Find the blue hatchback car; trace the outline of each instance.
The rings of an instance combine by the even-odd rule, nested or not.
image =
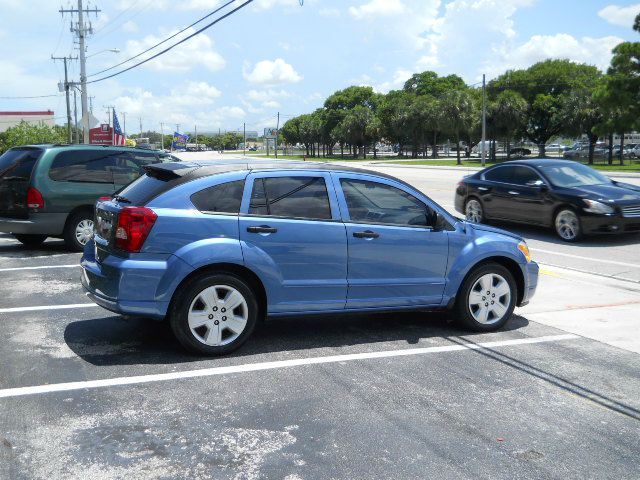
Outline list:
[[[235,161],[208,165],[181,162],[146,166],[146,173],[107,201],[97,202],[94,240],[87,243],[82,260],[82,283],[90,298],[104,308],[122,314],[167,319],[179,342],[192,352],[211,355],[225,354],[240,346],[249,336],[258,320],[271,316],[377,311],[448,309],[465,327],[478,331],[496,330],[507,322],[516,306],[526,305],[536,290],[538,269],[521,237],[495,228],[469,223],[453,216],[416,189],[396,178],[360,169],[309,163],[250,163]]]

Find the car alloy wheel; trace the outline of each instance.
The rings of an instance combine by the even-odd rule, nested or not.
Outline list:
[[[567,209],[561,211],[556,215],[555,222],[555,228],[558,235],[565,241],[574,241],[578,239],[580,235],[580,225],[579,220],[574,211]]]
[[[467,203],[465,209],[466,219],[471,222],[476,223],[481,223],[483,220],[483,211],[482,206],[478,200],[474,199],[470,199]]]
[[[75,231],[75,236],[76,240],[80,245],[84,246],[92,238],[93,234],[94,224],[93,220],[89,219],[83,219],[78,223],[76,224]]]
[[[248,314],[248,307],[246,299],[237,289],[228,285],[216,285],[206,288],[196,295],[189,308],[188,317],[189,328],[194,338],[207,346],[222,346],[230,344],[240,336],[247,326]]]
[[[500,322],[508,312],[511,301],[511,287],[504,277],[496,273],[489,273],[482,276],[476,280],[471,289],[468,296],[468,304],[469,312],[479,324],[488,325]]]

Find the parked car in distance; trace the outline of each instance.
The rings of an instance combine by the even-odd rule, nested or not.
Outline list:
[[[563,158],[568,159],[576,160],[585,159],[589,158],[589,145],[583,145],[576,148],[568,149],[563,152]],[[606,149],[600,146],[594,146],[593,154],[595,158],[603,158],[609,154]]]
[[[143,166],[159,162],[179,160],[169,154],[136,148],[93,145],[33,145],[11,148],[0,157],[0,232],[13,234],[19,241],[28,246],[38,246],[48,237],[62,237],[70,250],[80,251],[93,232],[94,204],[99,197],[111,195],[141,175]]]
[[[481,223],[494,219],[554,228],[558,236],[565,241],[573,242],[588,234],[640,232],[640,187],[611,180],[588,166],[568,160],[550,159],[534,159],[508,162],[490,167],[463,179],[457,186],[455,196],[455,209],[464,214],[469,222]]]
[[[447,309],[454,311],[455,319],[474,331],[492,331],[506,324],[515,306],[525,305],[536,291],[538,266],[530,257],[523,238],[498,229],[460,221],[415,188],[392,177],[353,168],[301,162],[266,163],[234,161],[208,165],[171,163],[145,166],[146,173],[110,200],[99,201],[96,207],[96,234],[84,249],[82,282],[90,298],[105,308],[123,314],[166,319],[180,343],[195,353],[217,355],[232,351],[249,337],[258,319],[273,316],[402,310]]]

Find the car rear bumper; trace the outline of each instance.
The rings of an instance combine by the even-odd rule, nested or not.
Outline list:
[[[27,234],[48,235],[57,236],[62,234],[67,217],[67,213],[30,213],[28,219],[21,219],[5,217],[0,217],[0,233]]]
[[[588,234],[612,234],[635,233],[640,233],[640,217],[623,217],[619,214],[613,214],[611,215],[582,215],[580,218],[583,233]]]
[[[102,262],[98,262],[95,257],[94,242],[90,241],[85,248],[81,263],[83,270],[81,281],[88,297],[97,304],[108,310],[121,314],[142,316],[161,319],[166,316],[172,294],[175,289],[176,268],[171,267],[177,262],[185,263],[170,255],[164,258],[148,259],[138,259],[124,258],[113,255],[107,256]]]

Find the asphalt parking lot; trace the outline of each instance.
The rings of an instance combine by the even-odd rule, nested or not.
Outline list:
[[[449,325],[442,315],[430,313],[272,320],[261,325],[246,345],[232,357],[205,359],[186,355],[163,324],[141,319],[123,319],[88,303],[79,285],[78,254],[65,254],[60,241],[50,240],[38,251],[28,251],[6,236],[0,236],[0,271],[3,281],[0,315],[5,339],[0,346],[0,478],[20,479],[63,478],[287,478],[636,478],[640,467],[640,365],[639,354],[533,321],[525,313],[514,318],[505,331],[474,336]]]

